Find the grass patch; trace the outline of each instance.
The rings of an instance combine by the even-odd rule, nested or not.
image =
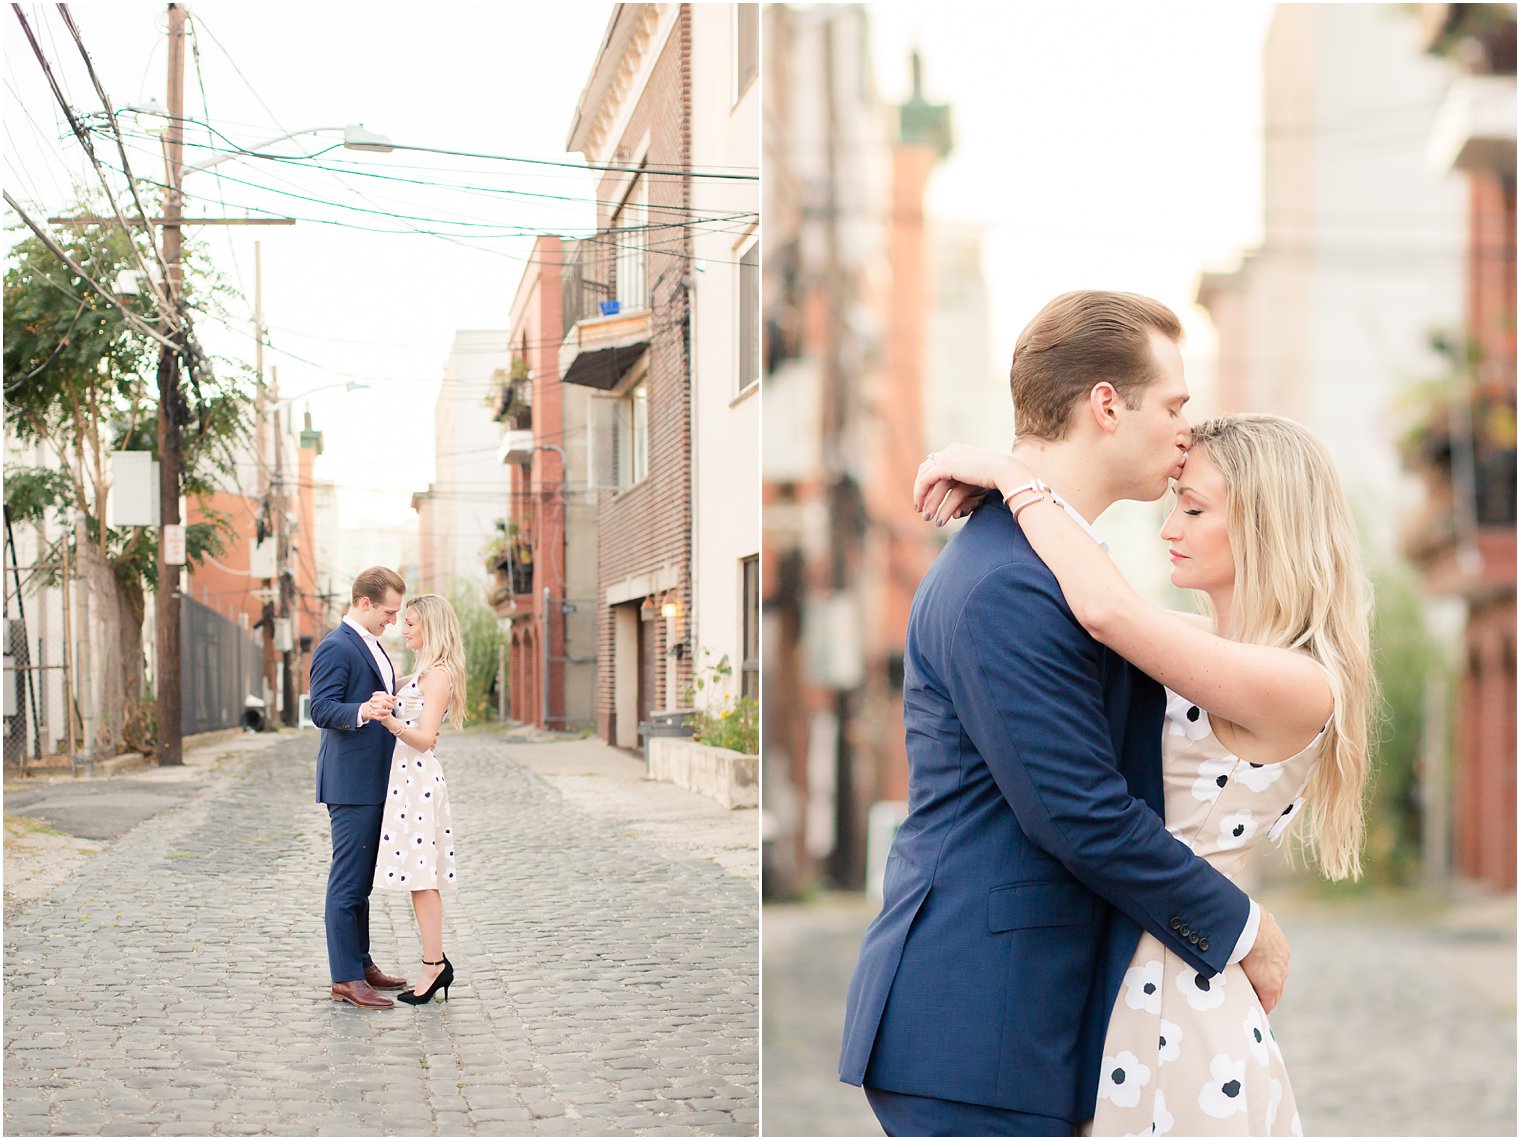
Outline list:
[[[61,836],[67,835],[43,820],[6,813],[4,817],[4,851],[9,852],[24,849],[26,838],[36,835]]]

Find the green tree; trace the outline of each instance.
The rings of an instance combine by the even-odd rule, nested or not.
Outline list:
[[[459,584],[448,597],[458,618],[465,646],[467,665],[468,718],[472,721],[490,720],[493,715],[492,687],[498,671],[501,647],[507,642],[493,610],[484,599],[482,587]]]
[[[1408,568],[1399,563],[1377,568],[1372,575],[1376,605],[1372,637],[1374,665],[1381,695],[1380,731],[1373,734],[1373,776],[1368,802],[1366,860],[1369,881],[1407,886],[1418,877],[1421,854],[1420,762],[1425,731],[1425,687],[1430,670],[1440,661],[1425,623],[1419,590]]]
[[[92,622],[103,630],[104,658],[93,669],[105,682],[96,749],[152,751],[151,710],[143,707],[145,663],[141,644],[146,591],[156,588],[156,530],[140,527],[109,527],[104,515],[112,450],[156,450],[158,341],[137,329],[35,236],[28,234],[12,246],[4,284],[4,381],[6,426],[22,444],[43,445],[59,465],[8,465],[5,472],[5,516],[13,523],[55,522],[63,531],[42,558],[54,564],[66,553],[80,588],[89,592]],[[253,390],[248,368],[209,360],[191,350],[181,406],[175,410],[182,432],[183,491],[194,498],[208,493],[217,474],[230,470],[233,445],[246,435]],[[147,234],[101,224],[57,235],[56,241],[93,280],[113,288],[121,272],[154,262]],[[186,250],[184,304],[209,303],[225,291],[192,250]],[[187,526],[187,556],[192,566],[221,549],[227,521]],[[146,281],[137,295],[119,298],[145,325],[166,328]],[[78,212],[92,213],[91,203],[82,203]]]

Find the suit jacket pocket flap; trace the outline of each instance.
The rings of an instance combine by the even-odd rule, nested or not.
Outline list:
[[[992,889],[989,893],[988,920],[989,931],[995,932],[1028,928],[1070,925],[1089,922],[1093,915],[1093,895],[1076,883],[1052,883],[1036,882],[1008,885]]]

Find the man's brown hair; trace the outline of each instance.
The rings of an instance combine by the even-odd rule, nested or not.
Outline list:
[[[405,594],[405,583],[401,576],[393,570],[383,566],[373,566],[361,572],[354,581],[351,594],[351,603],[357,606],[361,598],[368,597],[376,606],[383,605],[388,592],[393,590],[401,594]]]
[[[1148,337],[1152,329],[1179,344],[1183,329],[1175,313],[1162,303],[1138,294],[1102,291],[1074,291],[1057,296],[1037,314],[1019,335],[1010,374],[1017,436],[1059,441],[1069,432],[1073,407],[1099,382],[1109,381],[1130,409],[1140,406],[1144,388],[1158,378],[1155,356]]]

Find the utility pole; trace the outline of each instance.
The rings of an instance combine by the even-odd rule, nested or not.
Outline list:
[[[272,502],[275,518],[276,552],[276,589],[278,593],[277,619],[274,629],[276,648],[280,655],[281,694],[281,722],[288,727],[296,726],[296,707],[291,610],[294,584],[289,569],[289,545],[288,504],[284,472],[284,444],[283,419],[280,405],[277,398],[273,410],[275,449]],[[274,391],[278,398],[277,383]]]
[[[146,219],[147,227],[160,226],[163,231],[162,253],[167,277],[164,286],[169,308],[180,326],[169,334],[175,345],[161,350],[158,373],[158,451],[160,467],[161,532],[157,562],[156,652],[158,716],[156,747],[160,766],[182,765],[182,711],[180,665],[180,571],[184,561],[179,503],[182,478],[180,427],[189,417],[181,393],[179,368],[189,349],[188,325],[182,307],[183,178],[186,172],[183,159],[185,8],[172,2],[168,6],[169,51],[167,97],[169,122],[164,141],[166,174],[163,217]],[[260,457],[265,426],[262,356],[263,336],[261,305],[256,299],[257,345],[260,384],[258,410]],[[295,218],[255,219],[193,217],[193,225],[294,225]],[[50,223],[77,227],[112,223],[114,219],[84,215],[48,218]],[[275,668],[269,664],[264,671],[272,688]],[[166,537],[176,532],[181,540],[169,545]],[[355,149],[382,149],[367,142]]]
[[[270,474],[279,462],[279,446],[277,417],[271,430],[270,418],[277,415],[277,405],[271,407],[264,381],[261,262],[256,242],[255,275],[255,319],[257,327],[256,364],[258,375],[258,437],[255,445],[264,473],[264,492],[261,505],[261,517],[268,520],[268,529],[260,528],[256,536],[258,547],[274,540],[279,523],[275,504],[275,478]],[[262,690],[265,700],[265,723],[272,727],[278,701],[278,671],[275,644],[275,626],[276,608],[274,602],[277,575],[262,578],[261,596],[264,602],[261,611],[262,639]],[[270,384],[277,395],[277,372]],[[266,442],[271,446],[273,455],[266,451]]]
[[[181,254],[182,250],[182,199],[180,191],[183,157],[184,73],[184,9],[180,4],[168,4],[168,96],[169,124],[165,139],[166,185],[163,216],[163,254],[167,272],[165,287],[171,312],[179,319],[180,329],[173,334],[179,349],[162,348],[158,373],[158,450],[160,466],[160,540],[157,564],[156,638],[158,683],[157,756],[159,766],[183,765],[182,748],[180,565],[168,561],[167,532],[181,523],[179,508],[181,477],[180,436],[180,355],[188,347],[182,316]]]

